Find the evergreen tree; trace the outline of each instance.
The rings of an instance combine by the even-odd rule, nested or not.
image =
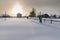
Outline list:
[[[35,9],[33,7],[32,12],[31,11],[29,16],[31,17],[35,17],[36,16]]]

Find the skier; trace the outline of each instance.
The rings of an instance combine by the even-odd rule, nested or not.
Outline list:
[[[41,22],[42,24],[42,16],[38,16],[40,24]]]
[[[28,15],[27,18],[28,20]]]

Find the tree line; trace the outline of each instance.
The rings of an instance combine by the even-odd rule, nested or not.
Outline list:
[[[42,16],[42,18],[52,18],[50,17],[55,18],[60,18],[60,16],[56,17],[58,16],[56,14],[52,15],[46,14],[48,13],[40,15],[42,14],[40,12],[40,14],[36,16],[36,11],[35,13],[36,9],[34,8],[32,8],[32,10],[29,15],[29,17],[35,17]]]

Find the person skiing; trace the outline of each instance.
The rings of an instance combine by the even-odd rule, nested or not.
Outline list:
[[[40,16],[42,15],[38,16],[40,24],[41,22],[42,24],[42,16]]]
[[[29,18],[27,15],[27,20]]]

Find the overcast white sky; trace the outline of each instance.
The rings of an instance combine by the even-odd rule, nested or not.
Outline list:
[[[32,8],[34,7],[36,10],[37,15],[41,10],[43,15],[43,13],[54,14],[59,14],[60,16],[60,0],[0,0],[0,13],[4,13],[5,9],[7,12],[8,13],[11,15],[13,15],[13,13],[11,11],[13,4],[17,3],[15,2],[20,2],[20,3],[23,7],[23,13],[24,15],[28,15]]]

